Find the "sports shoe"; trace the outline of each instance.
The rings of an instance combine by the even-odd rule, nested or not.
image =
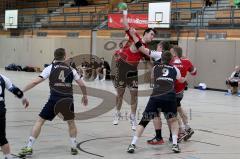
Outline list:
[[[105,78],[103,78],[99,81],[105,81]]]
[[[179,143],[184,139],[185,139],[188,134],[187,132],[182,132],[178,134],[178,138],[177,141]]]
[[[118,125],[119,120],[121,116],[121,113],[116,112],[114,115],[113,120],[113,125]]]
[[[71,155],[77,155],[78,154],[78,150],[75,148],[71,148]]]
[[[172,146],[172,151],[176,153],[180,153],[181,151],[178,145],[174,144]]]
[[[184,139],[184,141],[186,141],[191,138],[191,137],[194,133],[193,129],[190,128],[186,130],[187,134],[187,135]]]
[[[164,144],[164,140],[162,138],[160,139],[155,136],[153,139],[149,140],[147,140],[147,143],[153,145],[160,145]]]
[[[237,96],[240,97],[240,93],[238,93]]]
[[[135,131],[136,131],[136,124],[137,126],[136,118],[132,118],[130,115],[130,121],[132,130]]]
[[[228,96],[232,95],[232,93],[228,92],[226,92],[225,95]]]
[[[21,149],[21,152],[19,152],[19,156],[25,157],[24,156],[32,155],[33,151],[33,149],[28,147],[25,147]]]
[[[128,153],[134,153],[136,146],[134,144],[130,144],[127,150]]]

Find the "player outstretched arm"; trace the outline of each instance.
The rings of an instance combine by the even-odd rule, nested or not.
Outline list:
[[[23,92],[25,92],[31,89],[37,85],[45,80],[45,79],[41,77],[38,77],[32,81],[24,87]]]
[[[22,99],[22,103],[25,107],[26,109],[29,105],[29,100],[28,102],[27,98],[24,97],[24,95],[23,91],[19,89],[19,88],[12,84],[12,82],[6,77],[2,75],[3,79],[4,79],[6,88],[17,97],[20,99]]]
[[[128,11],[127,10],[123,10],[123,22],[124,28],[125,30],[129,30],[130,28],[129,24],[128,23],[127,14],[128,16]]]
[[[79,80],[75,80],[78,85],[80,88],[83,94],[82,101],[82,102],[85,106],[88,105],[88,101],[86,87],[84,83],[81,79],[77,79]]]

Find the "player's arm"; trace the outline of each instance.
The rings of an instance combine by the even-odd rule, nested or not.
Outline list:
[[[127,10],[123,10],[123,25],[125,30],[129,30],[130,28],[130,27],[128,23],[127,14],[128,16],[128,11]]]
[[[82,99],[82,103],[86,106],[88,103],[87,92],[86,87],[84,83],[81,79],[79,74],[77,73],[75,69],[72,69],[74,77],[75,82],[77,83],[81,90],[83,95]]]
[[[154,60],[158,60],[161,59],[161,52],[156,51],[152,50],[149,49],[144,46],[140,40],[138,36],[137,38],[136,31],[134,28],[130,28],[129,32],[134,42],[137,49],[144,54],[154,59]]]
[[[6,77],[2,75],[3,79],[4,79],[6,88],[17,97],[17,98],[22,99],[22,103],[25,107],[26,108],[29,106],[29,102],[28,102],[27,98],[24,97],[24,95],[23,91],[19,89],[19,88],[12,84],[12,82]]]
[[[38,77],[33,80],[23,88],[23,92],[25,92],[31,89],[37,85],[45,80],[44,78],[39,76],[40,77]]]
[[[28,84],[24,87],[23,92],[25,92],[31,89],[37,85],[42,82],[50,76],[51,71],[52,67],[52,64],[50,65],[44,69],[40,75],[36,78],[34,79]]]
[[[186,78],[181,76],[181,74],[180,70],[176,67],[174,66],[175,69],[177,73],[176,78],[180,83],[182,83],[186,82]]]
[[[189,70],[188,70],[192,76],[194,76],[198,73],[197,72],[196,66],[195,68],[192,63],[189,61],[189,66],[190,64]]]

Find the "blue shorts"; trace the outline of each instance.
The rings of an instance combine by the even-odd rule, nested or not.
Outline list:
[[[52,121],[55,117],[57,115],[65,121],[68,120],[73,120],[74,118],[74,107],[73,98],[71,97],[50,97],[48,101],[43,108],[39,115],[42,118],[46,120]]]
[[[150,98],[144,112],[143,113],[144,118],[146,119],[146,118],[150,120],[154,118],[154,117],[158,117],[160,112],[163,112],[165,116],[166,119],[170,119],[176,117],[177,115],[177,109],[176,102],[176,98],[172,100],[165,100],[159,99],[156,97],[150,97]]]

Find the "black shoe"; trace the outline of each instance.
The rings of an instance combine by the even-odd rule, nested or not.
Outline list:
[[[128,153],[134,153],[136,146],[134,144],[130,144],[127,150]]]
[[[184,139],[187,137],[188,133],[186,132],[182,132],[184,133],[179,133],[178,136],[177,142],[179,143]]]
[[[189,128],[190,129],[186,130],[187,134],[185,138],[184,136],[184,141],[186,141],[191,138],[191,137],[194,133],[193,129]]]
[[[181,151],[178,145],[174,144],[172,146],[172,151],[176,153],[180,153]]]
[[[77,155],[78,154],[78,150],[75,148],[71,148],[71,154],[73,155]]]

